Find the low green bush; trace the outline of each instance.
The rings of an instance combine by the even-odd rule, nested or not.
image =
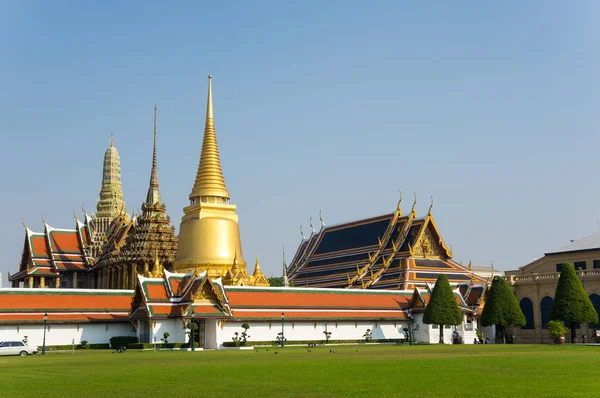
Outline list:
[[[110,344],[106,343],[98,343],[96,344],[88,344],[89,348],[92,349],[110,349]]]
[[[137,343],[139,339],[135,336],[115,336],[110,338],[110,346],[114,349],[118,348],[119,347],[127,347],[131,343]]]

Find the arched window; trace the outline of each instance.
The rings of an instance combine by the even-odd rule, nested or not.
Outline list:
[[[532,301],[528,298],[523,298],[520,302],[520,307],[524,315],[526,320],[526,324],[525,325],[520,328],[522,329],[534,329],[534,318],[533,305]]]
[[[542,328],[547,329],[547,324],[550,320],[550,313],[553,302],[552,298],[548,296],[546,296],[541,300],[540,307],[541,316],[542,324]]]
[[[600,316],[600,295],[596,294],[592,294],[588,296],[590,297],[589,298],[597,312]],[[594,329],[598,329],[600,328],[600,324],[590,324],[589,327]]]

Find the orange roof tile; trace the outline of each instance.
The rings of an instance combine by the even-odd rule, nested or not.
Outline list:
[[[278,290],[266,289],[254,289],[242,290],[226,289],[226,293],[232,308],[258,307],[297,308],[354,308],[367,309],[371,308],[384,309],[403,309],[408,308],[411,296],[406,294],[388,294],[368,292],[334,291],[319,291],[315,289]]]
[[[31,239],[33,255],[36,256],[50,256],[50,251],[46,241],[45,237],[41,236],[35,236],[31,238]]]
[[[73,233],[67,232],[60,232],[52,231],[51,234],[52,241],[52,245],[55,251],[62,252],[83,252],[78,238],[74,230]]]
[[[402,310],[394,311],[332,311],[295,311],[285,310],[285,320],[301,320],[312,319],[317,320],[330,319],[396,319],[400,320],[408,318],[406,312]],[[281,320],[281,315],[279,311],[245,311],[233,310],[234,319],[238,320],[265,319],[273,319]]]
[[[78,289],[0,289],[0,313],[11,313],[29,311],[34,310],[52,312],[71,311],[75,312],[88,311],[120,311],[129,312],[131,300],[131,291],[115,292],[90,291],[92,290],[83,291]]]

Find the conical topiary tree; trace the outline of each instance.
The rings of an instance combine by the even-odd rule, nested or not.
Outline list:
[[[481,322],[482,326],[487,326],[496,325],[496,330],[502,338],[503,343],[505,340],[505,328],[508,326],[521,326],[526,324],[526,319],[520,307],[516,297],[504,279],[504,278],[496,276],[492,282],[491,288],[486,300],[481,318]]]
[[[568,263],[563,265],[558,282],[550,315],[550,320],[556,320],[570,323],[571,335],[571,343],[575,343],[575,324],[591,324],[598,323],[598,315],[575,272],[573,265]]]
[[[444,343],[443,335],[444,333],[444,325],[458,325],[462,323],[463,317],[446,275],[442,274],[438,278],[431,294],[429,302],[426,307],[423,317],[424,324],[432,324],[439,325],[439,330],[440,334],[439,341],[440,344]]]

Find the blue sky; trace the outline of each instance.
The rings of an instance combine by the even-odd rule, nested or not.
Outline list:
[[[300,240],[299,227],[322,210],[327,224],[393,212],[400,188],[405,194],[404,210],[410,209],[412,192],[417,192],[417,212],[425,215],[432,195],[435,199],[434,214],[447,244],[453,247],[456,260],[511,270],[570,240],[595,232],[600,215],[598,150],[600,146],[600,68],[598,19],[600,7],[595,1],[463,2],[416,3],[388,1],[229,2],[225,3],[136,1],[72,2],[0,1],[0,112],[3,227],[0,231],[0,272],[17,271],[24,239],[21,217],[32,230],[42,230],[41,215],[54,227],[73,228],[72,212],[84,203],[88,211],[94,210],[100,187],[102,158],[112,130],[121,155],[124,192],[128,208],[139,208],[146,195],[151,163],[153,105],[158,104],[159,177],[168,212],[177,228],[191,190],[199,158],[204,122],[207,74],[213,74],[215,121],[225,179],[233,203],[237,204],[245,259],[251,264],[258,251],[265,274],[281,274],[281,246],[285,244],[289,262]]]

